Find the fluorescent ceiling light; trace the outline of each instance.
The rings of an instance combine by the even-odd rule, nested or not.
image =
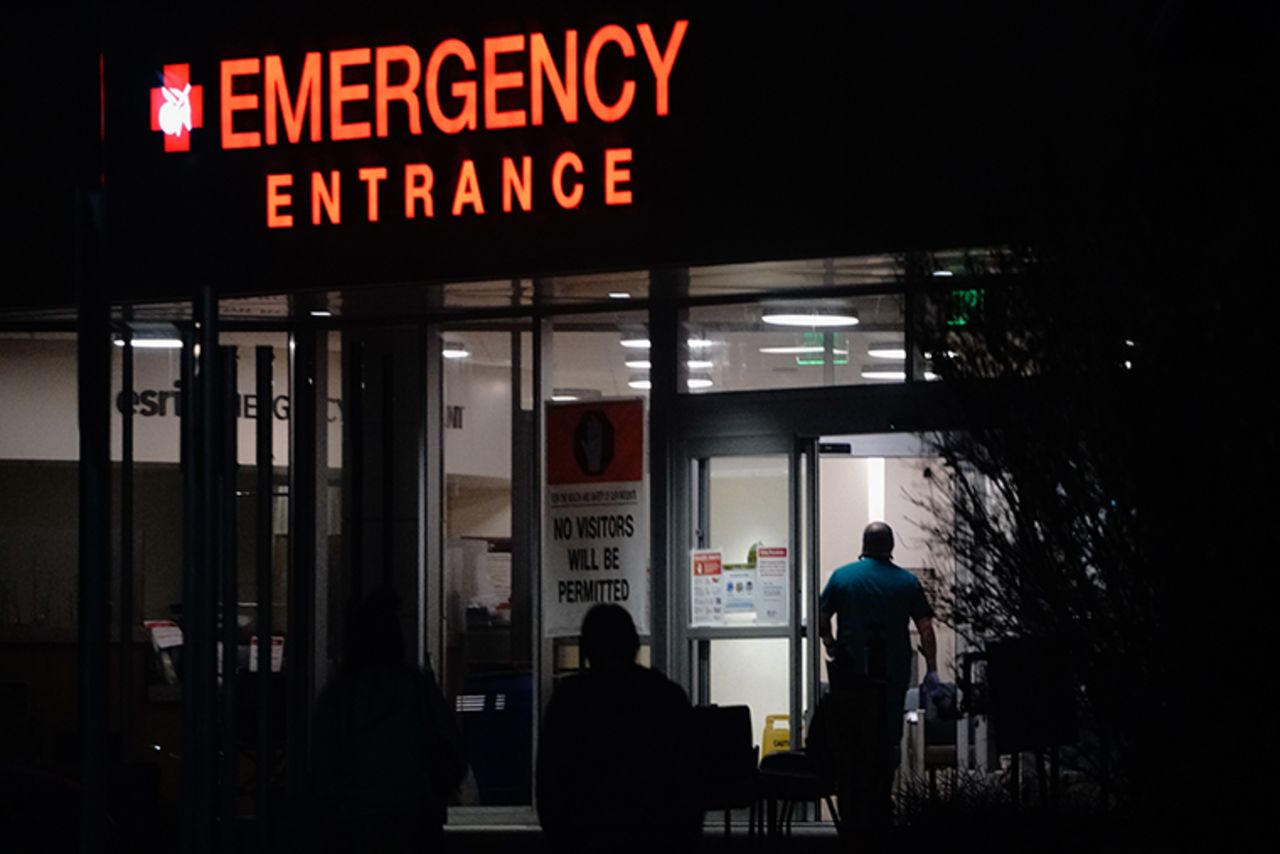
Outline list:
[[[651,381],[647,379],[633,379],[628,382],[628,386],[633,389],[642,390],[651,390]]]
[[[331,317],[332,313],[327,310],[312,310],[309,314],[313,317]]]
[[[647,359],[635,359],[625,361],[624,363],[627,368],[638,370],[647,370],[651,369],[651,362]]]
[[[572,402],[580,399],[575,395],[569,394],[553,394],[551,398],[553,402]]]
[[[949,270],[936,270],[931,274],[935,277],[951,277],[955,274]]]
[[[711,340],[693,337],[686,340],[687,346],[691,349],[702,349],[714,346],[716,342]]]
[[[860,321],[857,317],[850,315],[812,313],[802,314],[776,313],[763,315],[762,320],[765,324],[784,326],[807,327],[845,327],[857,325]]]
[[[882,368],[875,368],[861,370],[861,377],[865,379],[905,381],[906,375],[904,370],[893,370]]]
[[[133,338],[130,342],[133,348],[142,349],[181,349],[183,345],[181,339],[157,338]],[[123,348],[125,345],[125,340],[117,338],[113,341],[115,345]]]
[[[622,339],[620,343],[622,347],[630,349],[649,349],[652,343],[646,338],[631,338],[629,339]]]
[[[806,354],[820,354],[824,352],[824,347],[816,345],[796,345],[794,346],[776,346],[759,348],[759,352],[763,354],[795,355]]]
[[[868,349],[868,355],[874,358],[901,361],[905,360],[906,356],[905,348],[894,345],[871,345]]]
[[[818,345],[795,345],[791,346],[781,346],[765,347],[759,348],[759,352],[763,354],[798,355],[811,354],[821,354],[825,352],[825,347]],[[848,355],[848,349],[835,348],[831,351],[836,355]]]
[[[446,343],[442,351],[442,356],[447,359],[462,359],[467,358],[471,353],[466,349],[464,345],[455,343]]]
[[[686,382],[687,388],[692,389],[702,389],[711,387],[713,385],[713,381],[709,378],[703,377],[695,377],[693,378],[689,378]]]
[[[712,368],[714,364],[712,361],[704,360],[688,360],[686,363],[687,368],[691,370],[703,370]]]
[[[609,292],[608,296],[612,299],[623,300],[631,298],[631,294],[627,292],[614,291],[616,292]]]

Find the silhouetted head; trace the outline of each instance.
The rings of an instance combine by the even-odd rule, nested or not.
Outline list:
[[[582,621],[580,643],[582,656],[591,668],[596,669],[633,664],[639,649],[639,638],[630,614],[621,606],[614,604],[597,604],[590,609]]]
[[[398,663],[403,660],[404,652],[403,637],[399,620],[399,599],[390,588],[383,588],[373,593],[357,606],[351,614],[347,627],[344,663],[349,668],[360,668],[375,664]]]
[[[864,530],[863,534],[862,557],[872,557],[886,559],[891,559],[895,544],[893,531],[890,526],[883,522],[877,521],[869,524]]]

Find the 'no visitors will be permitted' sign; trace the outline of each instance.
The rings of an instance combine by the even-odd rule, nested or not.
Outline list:
[[[578,636],[583,615],[596,603],[615,603],[629,610],[640,634],[648,633],[648,545],[645,521],[644,401],[637,399],[549,405],[547,413],[547,511],[542,588],[545,637]]]

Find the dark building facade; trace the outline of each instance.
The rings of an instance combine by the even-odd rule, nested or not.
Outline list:
[[[987,308],[1018,287],[1031,249],[1140,224],[1168,236],[1180,179],[1199,192],[1207,170],[1175,168],[1184,148],[1167,142],[1197,77],[1178,63],[1197,56],[1194,18],[1179,7],[1100,18],[1044,12],[752,3],[726,4],[483,4],[464,8],[77,10],[56,63],[35,40],[17,54],[23,67],[50,67],[61,107],[30,91],[19,102],[32,120],[11,200],[14,279],[0,297],[0,406],[4,406],[0,647],[15,716],[32,735],[10,747],[26,766],[81,774],[85,825],[128,837],[141,810],[118,795],[135,791],[187,851],[284,837],[306,793],[313,700],[340,661],[348,606],[384,585],[398,592],[411,656],[435,673],[461,720],[472,766],[452,822],[532,819],[533,734],[557,674],[577,668],[576,620],[595,600],[624,603],[641,629],[644,659],[682,683],[695,703],[747,704],[760,742],[781,731],[795,747],[827,679],[816,636],[816,596],[832,569],[856,555],[850,532],[883,518],[901,530],[900,562],[944,588],[964,570],[938,550],[939,518],[918,519],[939,468],[927,435],[984,424],[998,413],[1058,405],[1037,379],[951,383],[945,347],[982,337]],[[949,766],[984,770],[999,764],[981,719],[966,721]],[[946,631],[943,674],[953,679],[966,639]],[[1149,282],[1115,302],[1148,300]]]

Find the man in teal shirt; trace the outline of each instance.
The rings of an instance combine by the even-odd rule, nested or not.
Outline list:
[[[883,522],[873,522],[864,529],[861,559],[836,569],[821,594],[819,632],[831,660],[829,669],[833,691],[861,697],[864,702],[882,703],[879,731],[875,734],[878,745],[871,755],[878,758],[877,767],[867,768],[875,782],[869,780],[876,821],[888,820],[893,770],[899,764],[905,696],[910,678],[911,650],[908,621],[914,621],[919,633],[927,670],[922,686],[928,691],[938,685],[935,633],[932,624],[933,613],[918,577],[891,562],[895,539],[891,528]],[[833,639],[831,617],[838,620],[838,634]]]

